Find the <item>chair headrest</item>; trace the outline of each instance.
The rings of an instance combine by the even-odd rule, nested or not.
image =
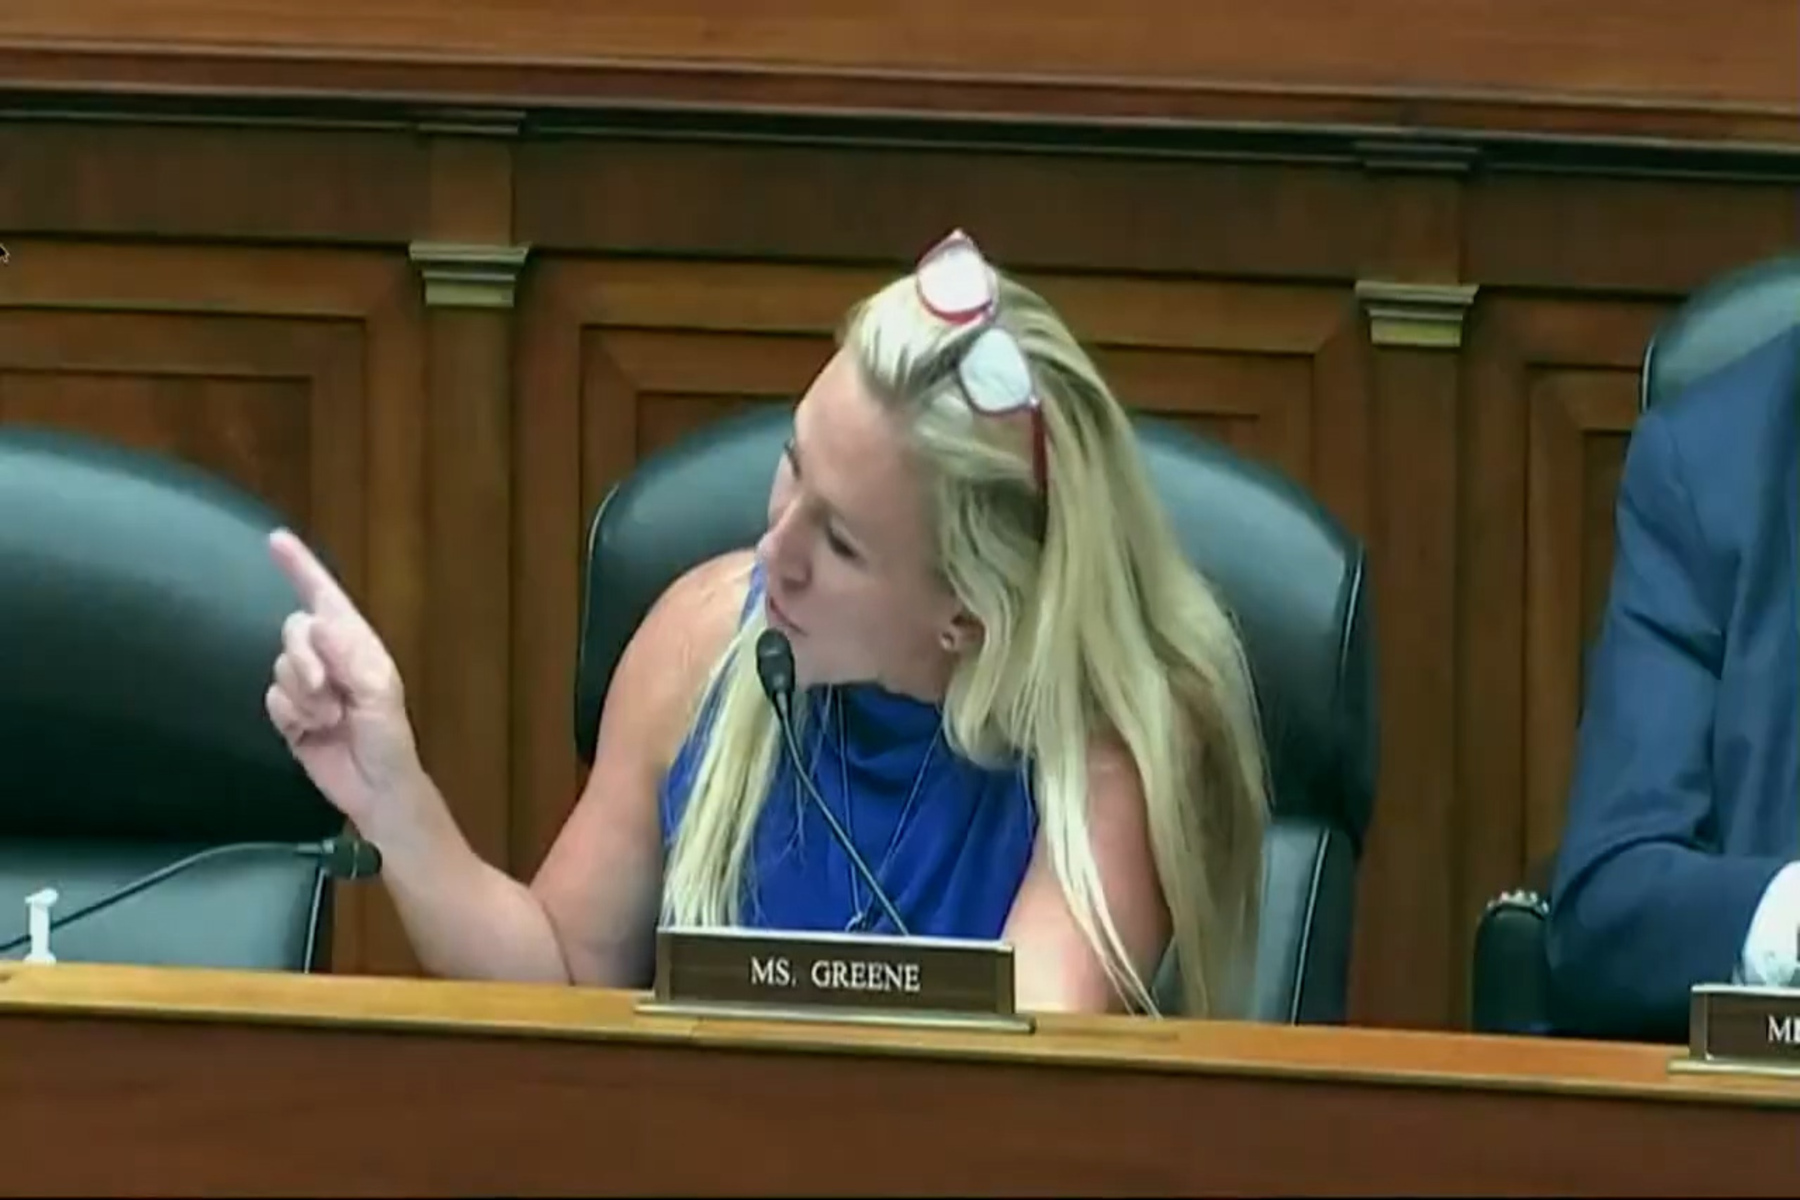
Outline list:
[[[1770,258],[1721,275],[1694,293],[1659,326],[1647,346],[1640,384],[1640,409],[1645,409],[1686,390],[1691,384],[1757,348],[1800,327],[1800,255],[1791,254]]]
[[[6,646],[0,677],[0,834],[10,837],[164,838],[191,841],[318,838],[342,828],[342,819],[308,781],[269,722],[262,706],[283,624],[297,597],[267,552],[267,533],[284,521],[267,506],[217,477],[170,458],[58,431],[9,426],[0,433],[0,642]]]

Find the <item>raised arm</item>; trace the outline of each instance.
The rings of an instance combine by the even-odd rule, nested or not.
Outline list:
[[[656,816],[657,785],[684,727],[689,702],[703,681],[709,654],[723,647],[743,587],[733,585],[734,563],[722,559],[696,569],[670,588],[635,635],[617,670],[602,720],[597,760],[576,809],[531,888],[476,855],[418,758],[399,673],[375,631],[307,547],[283,530],[271,538],[271,554],[293,583],[301,605],[286,623],[266,702],[270,717],[317,786],[384,854],[383,878],[422,966],[438,975],[530,981],[635,984],[655,921],[660,884],[660,833]]]

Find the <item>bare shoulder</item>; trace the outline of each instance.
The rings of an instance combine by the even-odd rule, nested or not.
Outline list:
[[[642,718],[636,731],[655,740],[663,766],[672,758],[685,722],[718,659],[737,628],[747,595],[754,562],[754,552],[745,550],[726,553],[693,566],[671,583],[651,608],[622,655],[608,699],[609,708],[618,695],[631,696]]]
[[[662,873],[659,787],[687,729],[694,705],[736,626],[751,576],[752,556],[742,552],[710,560],[687,571],[664,591],[631,637],[611,681],[600,720],[594,762],[581,795],[532,885],[555,929],[571,980],[615,986],[638,986],[652,958],[649,937],[657,922]]]
[[[1163,896],[1149,831],[1140,771],[1126,743],[1113,736],[1094,735],[1088,740],[1085,834],[1107,908],[1127,954],[1140,979],[1150,979],[1169,936],[1170,920]],[[1005,926],[1005,937],[1014,947],[1018,1007],[1043,1011],[1103,1011],[1121,1007],[1124,1002],[1078,919],[1054,862],[1052,830],[1048,821],[1040,824],[1038,842]]]
[[[1142,825],[1144,819],[1144,798],[1141,775],[1135,757],[1122,738],[1111,732],[1097,732],[1089,738],[1087,749],[1087,783],[1090,806],[1095,813],[1111,820],[1130,820]]]
[[[1137,928],[1165,929],[1157,869],[1152,816],[1149,811],[1139,763],[1127,743],[1115,734],[1097,733],[1090,737],[1087,752],[1086,800],[1090,843],[1109,904],[1132,919]]]
[[[652,607],[633,640],[652,652],[662,665],[698,657],[702,676],[735,631],[746,599],[754,563],[753,551],[732,551],[695,565],[672,582]]]

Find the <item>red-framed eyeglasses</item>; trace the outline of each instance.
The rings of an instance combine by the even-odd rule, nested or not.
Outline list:
[[[965,399],[975,411],[991,416],[1005,416],[1022,411],[1030,413],[1033,477],[1040,491],[1047,490],[1047,445],[1042,412],[1025,353],[1015,337],[997,322],[998,276],[969,235],[957,229],[924,254],[914,271],[919,300],[935,317],[958,326],[984,321],[984,327],[967,346],[957,364],[957,379]]]

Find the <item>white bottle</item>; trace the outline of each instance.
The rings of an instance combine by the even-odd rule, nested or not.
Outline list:
[[[30,939],[30,950],[22,961],[28,963],[54,963],[56,959],[50,948],[50,911],[59,898],[58,892],[53,888],[45,888],[25,898],[28,911],[28,931]]]

